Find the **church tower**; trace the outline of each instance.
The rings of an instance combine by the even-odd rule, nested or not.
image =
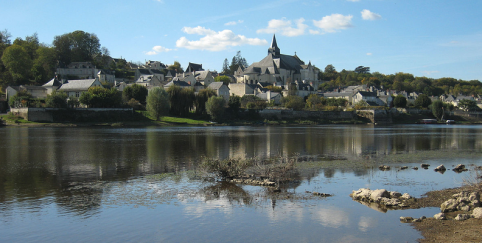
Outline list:
[[[271,45],[269,49],[268,50],[268,54],[272,54],[274,58],[279,58],[280,54],[280,49],[278,48],[275,36],[274,34],[273,37]]]

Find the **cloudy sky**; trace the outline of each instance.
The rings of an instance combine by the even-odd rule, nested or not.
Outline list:
[[[339,71],[343,69],[352,70],[361,65],[370,67],[372,72],[376,71],[386,74],[405,72],[434,78],[447,77],[468,80],[482,80],[482,19],[480,15],[482,0],[450,0],[334,0],[220,1],[216,0],[198,1],[139,0],[65,1],[31,0],[0,1],[0,29],[7,29],[14,38],[27,36],[37,32],[42,43],[51,44],[55,36],[79,30],[95,34],[99,37],[101,44],[110,50],[111,56],[133,62],[155,60],[169,65],[178,60],[184,68],[190,62],[203,64],[203,68],[220,71],[225,57],[229,60],[239,51],[250,64],[265,58],[274,33],[281,53],[291,55],[297,54],[301,59],[322,69],[330,63]]]

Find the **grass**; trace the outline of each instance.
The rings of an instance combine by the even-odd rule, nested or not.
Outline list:
[[[42,124],[40,123],[34,122],[26,120],[21,117],[15,115],[11,113],[9,113],[5,115],[1,115],[0,118],[1,120],[5,121],[7,125],[14,124]]]
[[[211,124],[211,122],[206,121],[187,118],[181,118],[177,117],[165,116],[160,118],[160,121],[156,121],[152,116],[150,116],[149,112],[145,111],[134,111],[139,115],[139,120],[148,121],[160,124],[179,124],[194,125],[198,125]]]

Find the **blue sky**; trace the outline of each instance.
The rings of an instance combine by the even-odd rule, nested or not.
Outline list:
[[[296,54],[303,60],[323,69],[330,63],[339,71],[343,69],[352,70],[361,65],[370,67],[372,72],[377,71],[386,74],[405,72],[434,78],[449,77],[467,80],[482,80],[482,20],[480,13],[482,1],[478,0],[449,1],[439,0],[334,0],[220,1],[116,0],[51,1],[45,0],[0,0],[0,29],[7,29],[14,38],[27,36],[37,32],[41,43],[51,44],[55,36],[79,30],[95,34],[99,37],[101,45],[108,48],[112,57],[135,61],[157,60],[169,65],[178,60],[184,68],[190,62],[203,64],[204,69],[220,71],[225,57],[229,60],[239,51],[249,64],[259,61],[265,57],[274,32],[282,54]]]

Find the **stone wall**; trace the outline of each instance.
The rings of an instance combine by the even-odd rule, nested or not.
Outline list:
[[[37,122],[90,122],[94,121],[97,122],[101,121],[110,122],[132,120],[134,116],[133,108],[81,108],[71,109],[49,108],[12,108],[11,112],[27,120]]]
[[[297,111],[286,109],[265,109],[259,111],[259,115],[264,119],[276,119],[280,120],[287,119],[316,119],[337,120],[350,120],[356,118],[356,113],[351,111]]]

